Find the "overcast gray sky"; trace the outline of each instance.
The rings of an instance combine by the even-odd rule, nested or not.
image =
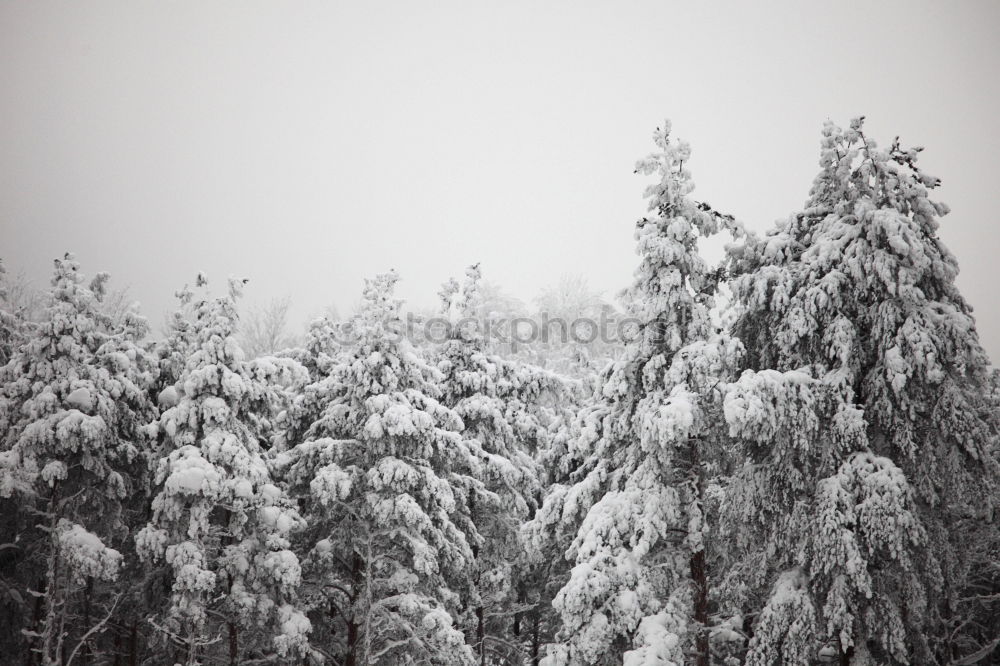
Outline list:
[[[1000,272],[1000,233],[995,215],[1000,144],[1000,2],[603,2],[247,2],[0,2],[0,257],[45,285],[53,257],[72,249],[88,272],[110,270],[118,285],[127,284],[155,326],[172,306],[172,293],[202,269],[221,286],[227,274],[250,276],[250,303],[291,294],[297,325],[331,302],[346,311],[358,298],[363,278],[394,266],[404,278],[400,293],[415,306],[430,305],[441,281],[480,260],[487,278],[526,300],[564,274],[581,274],[610,296],[629,282],[636,262],[631,231],[644,210],[645,179],[631,173],[634,161],[652,149],[651,132],[666,116],[692,145],[697,196],[763,230],[801,205],[816,172],[821,123],[866,114],[869,133],[884,144],[900,133],[905,144],[927,146],[921,163],[945,182],[937,197],[952,206],[940,234],[961,262],[960,286],[976,311],[981,338],[993,358],[1000,358],[1000,320],[992,295]]]

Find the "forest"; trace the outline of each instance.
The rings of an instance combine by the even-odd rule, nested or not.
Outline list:
[[[97,271],[88,279],[72,253],[55,260],[49,290],[32,296],[8,273],[0,279],[0,663],[45,666],[381,665],[582,666],[962,665],[1000,663],[999,377],[979,342],[971,309],[955,285],[959,263],[938,237],[947,206],[930,198],[940,181],[917,166],[920,148],[876,144],[857,117],[845,129],[828,122],[822,129],[817,173],[802,207],[761,235],[694,195],[689,148],[665,123],[653,133],[654,151],[634,166],[645,187],[649,213],[633,225],[638,265],[614,306],[571,279],[543,294],[534,313],[517,313],[477,264],[442,285],[437,312],[409,312],[394,293],[400,276],[392,269],[366,280],[354,313],[319,317],[296,339],[282,335],[280,315],[242,308],[246,279],[213,282],[201,273],[177,292],[177,310],[158,331]],[[727,245],[717,266],[704,258],[702,240],[722,235]]]

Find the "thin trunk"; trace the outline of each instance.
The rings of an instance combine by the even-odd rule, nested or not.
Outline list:
[[[704,549],[692,553],[690,560],[690,572],[694,589],[694,620],[696,624],[695,654],[695,666],[709,666],[710,662],[708,627],[708,594],[705,555]]]
[[[41,662],[42,666],[55,666],[59,663],[60,646],[58,620],[60,604],[58,599],[59,589],[57,582],[59,573],[59,548],[57,530],[58,521],[56,509],[58,498],[59,485],[56,481],[49,502],[49,546],[50,550],[46,575],[45,602],[46,609],[43,632]]]
[[[476,608],[477,626],[476,635],[478,648],[480,656],[480,666],[486,666],[485,632],[484,613],[483,607],[481,605]]]
[[[708,582],[706,558],[704,547],[704,513],[698,528],[703,531],[694,541],[694,549],[691,553],[689,563],[690,573],[693,589],[693,618],[696,625],[695,648],[695,666],[710,666]],[[697,510],[701,513],[703,505],[703,488],[700,463],[699,440],[692,437],[689,450],[691,466],[690,471],[693,497],[692,504],[697,504]]]
[[[36,632],[38,631],[42,620],[44,609],[44,594],[47,590],[45,578],[40,578],[37,583],[37,592],[42,593],[35,597],[32,621],[31,630]],[[27,666],[36,666],[36,661],[35,657],[37,653],[36,639],[29,639],[28,644],[28,653],[26,662]]]
[[[238,666],[239,662],[239,630],[236,623],[229,619],[226,623],[228,634],[228,650],[230,666]],[[221,539],[221,549],[224,553],[224,549],[233,543],[234,539],[231,532],[227,532],[225,536]],[[224,523],[227,529],[231,531],[232,514],[232,510],[226,509],[224,513]],[[234,581],[231,574],[227,576],[227,594],[231,594]]]
[[[474,613],[477,620],[475,641],[476,649],[479,654],[480,666],[486,666],[484,611],[482,603],[481,595],[477,594],[479,601],[474,609]],[[478,594],[480,586],[479,547],[477,544],[473,544],[471,548],[475,564],[475,585]],[[476,494],[471,492],[469,500],[469,507],[470,515],[475,521],[476,513]]]
[[[539,666],[540,662],[540,612],[536,607],[536,612],[533,613],[533,620],[531,646],[531,662],[532,666]]]
[[[198,666],[197,661],[197,647],[198,635],[192,622],[187,622],[187,633],[188,637],[186,662],[187,666]]]
[[[522,612],[518,611],[514,615],[512,626],[512,631],[514,636],[520,638],[521,632]],[[523,590],[518,592],[517,602],[519,607],[523,605],[524,599]]]
[[[88,576],[84,594],[84,616],[83,629],[86,633],[90,628],[91,620],[91,605],[93,593],[94,582],[93,577]],[[91,654],[90,643],[88,639],[82,647],[81,658],[84,666],[90,663]]]
[[[230,666],[238,666],[239,662],[238,653],[238,628],[236,624],[230,621],[228,623],[229,649]]]
[[[838,660],[839,666],[850,666],[851,661],[854,651],[853,646],[849,646],[846,650],[841,649],[839,653],[839,658]]]
[[[352,620],[347,623],[347,640],[348,650],[345,662],[345,666],[357,666],[356,648],[358,629],[358,625]]]
[[[363,564],[364,568],[364,590],[365,594],[364,613],[363,649],[360,662],[363,666],[368,666],[369,657],[372,653],[373,639],[373,633],[372,629],[374,600],[372,581],[373,582],[375,575],[372,565],[373,553],[372,537],[369,531],[367,536],[366,550]]]
[[[752,639],[754,636],[754,624],[753,622],[754,616],[748,614],[743,617],[742,628],[744,636],[744,640],[743,644],[744,650],[748,650]]]
[[[128,666],[138,666],[138,622],[134,621],[131,626],[130,631],[130,644]]]
[[[345,618],[347,629],[346,641],[348,650],[345,662],[345,666],[357,666],[357,654],[356,654],[359,625],[355,620],[355,600],[358,589],[361,583],[361,576],[363,564],[359,555],[354,552],[352,563],[351,578],[353,585],[351,604],[348,613],[349,616]]]

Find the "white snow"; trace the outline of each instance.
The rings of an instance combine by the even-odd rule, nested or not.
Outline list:
[[[89,412],[93,409],[94,403],[94,399],[90,389],[86,387],[78,387],[69,394],[65,399],[66,404],[71,407],[78,409],[84,412]]]

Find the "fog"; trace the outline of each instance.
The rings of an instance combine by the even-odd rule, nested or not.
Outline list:
[[[768,3],[541,3],[113,2],[6,2],[0,9],[0,257],[44,286],[54,257],[73,250],[89,273],[105,269],[136,298],[154,326],[172,306],[172,294],[200,270],[219,281],[229,274],[249,277],[248,304],[290,295],[295,326],[331,304],[349,311],[365,277],[392,267],[402,274],[401,294],[417,307],[432,304],[439,284],[471,262],[482,262],[485,277],[526,301],[565,274],[579,274],[610,297],[629,282],[636,262],[632,226],[643,213],[646,179],[632,173],[634,162],[652,149],[651,132],[666,116],[692,147],[696,195],[761,231],[802,204],[816,171],[821,124],[865,114],[867,133],[886,145],[897,133],[905,144],[927,146],[920,163],[945,182],[936,195],[952,207],[939,233],[963,267],[958,285],[975,308],[981,339],[993,358],[1000,357],[1000,321],[993,295],[1000,241],[994,214],[1000,48],[1000,5],[988,2]]]

